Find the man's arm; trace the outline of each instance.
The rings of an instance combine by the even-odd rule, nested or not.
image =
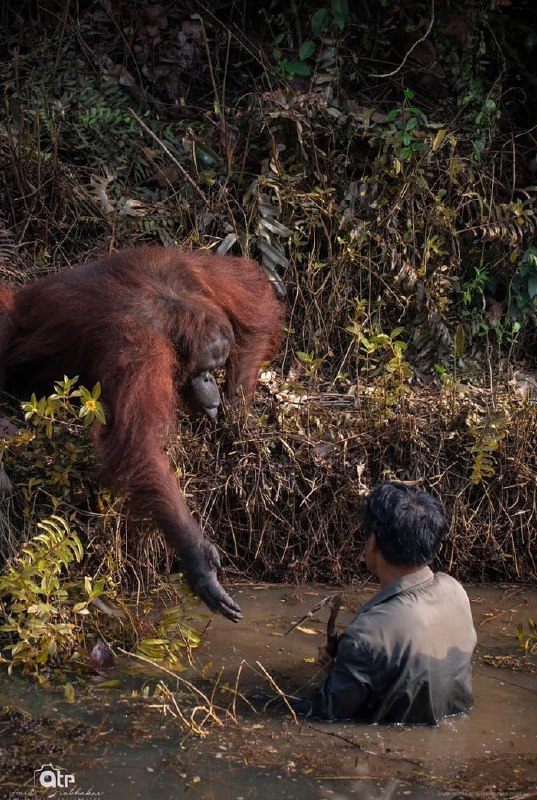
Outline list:
[[[371,651],[367,645],[344,633],[339,639],[337,651],[330,673],[323,683],[317,688],[309,699],[312,705],[311,714],[331,719],[348,719],[359,715],[361,709],[366,705],[371,693],[371,668],[372,662]]]

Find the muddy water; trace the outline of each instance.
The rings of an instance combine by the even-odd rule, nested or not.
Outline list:
[[[237,722],[212,727],[206,737],[185,737],[171,714],[173,707],[154,696],[155,674],[118,674],[119,687],[78,686],[75,704],[67,704],[61,695],[16,678],[0,678],[0,703],[45,721],[34,737],[0,728],[0,751],[21,762],[2,782],[4,797],[33,797],[33,770],[49,762],[73,775],[78,795],[130,800],[137,798],[176,798],[186,795],[193,800],[250,800],[280,798],[331,800],[389,798],[537,798],[537,676],[531,664],[520,659],[516,639],[516,624],[537,617],[537,591],[515,587],[470,587],[469,591],[479,641],[474,664],[475,709],[469,717],[447,720],[435,728],[413,728],[315,722],[296,724],[288,714],[273,709],[255,710],[237,701]],[[256,586],[239,587],[235,592],[247,618],[237,627],[216,616],[211,620],[196,658],[196,668],[182,675],[206,689],[218,674],[218,686],[212,702],[223,706],[230,699],[226,683],[248,696],[302,691],[323,677],[312,660],[325,632],[326,609],[287,636],[283,633],[327,593],[327,589]],[[355,609],[371,596],[372,589],[346,590],[337,626],[342,629],[352,618]],[[78,796],[61,788],[55,796]],[[81,731],[65,728],[79,722]]]
[[[537,592],[513,587],[476,587],[469,590],[479,642],[474,663],[475,708],[470,716],[446,721],[436,728],[322,723],[317,722],[300,726],[288,725],[276,732],[278,756],[283,764],[292,762],[291,771],[299,765],[326,779],[335,776],[340,782],[343,776],[421,780],[431,787],[448,785],[460,789],[469,781],[478,791],[496,784],[513,791],[518,787],[537,787],[537,673],[499,667],[510,654],[517,653],[516,626],[537,612]],[[207,651],[217,653],[225,667],[224,677],[231,679],[242,658],[254,666],[257,659],[270,668],[271,675],[280,686],[288,691],[299,690],[322,678],[322,672],[306,660],[314,655],[324,633],[324,624],[308,621],[286,637],[281,634],[326,593],[318,590],[295,591],[260,586],[242,590],[237,596],[253,621],[234,641],[223,620],[214,620],[203,645]],[[356,608],[371,596],[371,592],[346,592],[339,622],[342,628],[349,623]],[[248,690],[259,683],[259,677],[247,670],[240,685]],[[275,732],[274,723],[264,721],[265,727]],[[516,661],[509,666],[522,667],[525,663]]]

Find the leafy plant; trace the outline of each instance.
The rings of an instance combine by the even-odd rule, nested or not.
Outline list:
[[[83,127],[104,136],[106,131],[109,137],[112,129],[123,127],[128,131],[133,132],[139,132],[136,124],[131,115],[125,110],[103,105],[87,107],[82,114],[80,112],[79,121]]]
[[[311,75],[311,68],[305,61],[312,55],[315,50],[315,45],[311,40],[307,40],[301,46],[299,52],[299,60],[290,60],[285,57],[281,49],[278,47],[273,48],[273,55],[276,62],[276,70],[281,77],[287,80],[293,79],[296,76],[300,76],[307,77]],[[281,38],[277,37],[277,44]]]
[[[537,247],[532,245],[525,251],[509,284],[506,314],[491,319],[485,316],[487,296],[493,297],[498,289],[494,277],[490,275],[486,267],[476,266],[472,278],[462,284],[462,300],[465,310],[465,316],[470,322],[473,333],[484,337],[493,331],[499,344],[505,343],[513,345],[524,324],[531,318],[536,318],[537,308]]]
[[[277,46],[272,50],[277,66],[277,71],[284,79],[291,79],[297,76],[309,77],[311,73],[311,67],[307,62],[316,51],[317,47],[313,39],[307,39],[301,43],[298,53],[298,60],[287,60],[279,46],[286,35],[282,33],[276,37],[275,43]],[[320,36],[331,28],[343,31],[349,14],[348,0],[332,0],[330,6],[320,8],[313,13],[310,23],[313,38]]]
[[[495,127],[496,123],[501,117],[501,112],[495,100],[490,97],[486,97],[483,101],[480,109],[475,117],[475,131],[472,138],[473,150],[470,157],[471,161],[475,163],[480,163],[486,148],[489,132]]]
[[[34,393],[29,401],[22,403],[25,421],[31,420],[34,416],[47,421],[46,431],[48,438],[52,438],[54,428],[52,423],[65,421],[66,417],[73,416],[83,419],[86,426],[90,424],[96,419],[103,424],[107,424],[102,406],[98,401],[101,393],[100,383],[96,384],[91,392],[84,388],[74,389],[78,376],[70,379],[65,376],[63,380],[54,384],[55,392],[47,398],[43,397],[38,401]],[[83,400],[80,410],[76,411],[71,401],[81,396]]]
[[[87,576],[82,584],[69,580],[68,569],[74,563],[79,563],[83,556],[83,547],[78,536],[61,517],[54,515],[36,524],[40,532],[22,547],[19,556],[0,578],[0,605],[5,621],[0,627],[0,632],[7,636],[7,643],[0,645],[0,661],[8,665],[9,672],[16,666],[21,666],[24,672],[32,672],[41,680],[45,679],[40,671],[48,663],[58,663],[72,657],[83,645],[84,638],[79,624],[81,617],[88,614],[88,604],[105,590],[105,579],[94,581]]]
[[[509,302],[508,313],[512,318],[519,319],[523,319],[530,315],[537,313],[537,246],[531,245],[524,253],[518,265],[517,271],[511,282],[509,293]]]
[[[21,667],[24,673],[33,673],[42,683],[47,677],[47,668],[74,660],[80,661],[91,648],[88,639],[94,640],[96,629],[99,637],[103,636],[102,625],[97,630],[90,617],[90,604],[113,589],[110,577],[90,578],[73,578],[69,573],[71,565],[82,562],[84,550],[79,538],[63,517],[52,516],[36,524],[40,532],[22,547],[19,555],[0,578],[0,608],[4,621],[0,628],[0,662],[7,664],[10,674],[14,667]],[[135,653],[157,662],[166,662],[176,666],[184,663],[186,652],[199,644],[201,634],[193,622],[199,603],[181,575],[171,576],[167,586],[176,602],[171,606],[167,606],[155,616],[155,622],[148,621],[154,613],[150,604],[145,605],[143,616],[128,612],[108,618],[108,636],[120,640],[124,648],[133,648]],[[122,619],[129,616],[130,625],[125,626]],[[90,624],[81,625],[83,618]]]
[[[473,438],[473,442],[468,449],[473,459],[470,481],[474,484],[478,484],[493,476],[496,470],[495,457],[501,442],[506,436],[509,419],[506,413],[502,411],[489,414],[486,418],[480,418],[474,413],[470,414],[467,421],[470,434]]]
[[[345,329],[354,336],[358,350],[358,360],[361,372],[369,376],[369,383],[373,396],[388,417],[394,415],[389,409],[400,401],[410,389],[410,382],[414,374],[404,355],[408,345],[398,337],[404,331],[404,327],[396,327],[388,334],[377,331],[370,335],[365,334],[359,319],[356,319]]]
[[[341,32],[346,24],[349,12],[348,0],[332,0],[330,7],[323,7],[315,11],[311,19],[311,28],[313,36],[317,36],[325,31],[331,26],[337,27]]]
[[[281,46],[284,41],[286,36],[286,32],[281,32],[275,39],[275,46],[272,53],[276,63],[276,71],[280,77],[286,80],[291,80],[296,76],[309,77],[311,74],[311,68],[306,62],[312,56],[316,48],[314,41],[308,39],[301,44],[298,53],[298,59],[290,59],[285,56]]]
[[[424,152],[428,146],[425,142],[416,137],[415,133],[428,121],[422,109],[410,104],[415,95],[411,90],[405,89],[403,102],[400,107],[392,109],[386,116],[386,121],[394,123],[395,133],[391,140],[391,144],[398,159],[402,161],[410,158],[413,154]]]
[[[135,653],[157,662],[167,662],[176,666],[183,663],[188,650],[198,646],[201,638],[201,633],[193,621],[194,617],[199,615],[199,600],[192,592],[181,574],[169,575],[169,584],[176,602],[171,606],[164,608],[155,623],[151,624],[151,635],[148,637],[147,622],[141,629],[143,636],[137,643]]]
[[[70,378],[64,376],[63,381],[55,382],[53,394],[38,399],[34,393],[29,400],[22,403],[25,421],[30,423],[32,429],[19,437],[11,444],[4,445],[5,456],[4,461],[11,467],[25,502],[23,513],[27,516],[31,516],[35,493],[41,490],[50,495],[54,509],[63,501],[71,502],[76,491],[82,488],[82,469],[91,457],[88,437],[83,435],[81,422],[85,428],[97,420],[101,425],[106,423],[104,410],[100,401],[101,388],[98,382],[91,391],[82,386],[75,388],[78,377]]]
[[[88,639],[94,638],[95,626],[91,624],[89,605],[112,587],[111,576],[97,578],[70,576],[70,566],[82,563],[84,552],[80,539],[65,519],[55,512],[45,520],[34,523],[40,532],[20,548],[19,553],[0,578],[0,608],[6,620],[0,629],[7,643],[0,645],[0,661],[8,664],[9,671],[16,665],[45,681],[47,667],[82,657],[89,650]],[[35,514],[37,492],[44,493],[56,511],[83,485],[80,469],[89,458],[88,442],[83,429],[95,421],[105,425],[105,415],[100,401],[101,389],[97,383],[91,392],[83,386],[76,388],[77,378],[66,378],[57,382],[51,395],[39,399],[34,395],[22,405],[25,418],[34,430],[16,437],[17,457],[10,465],[10,473],[21,471],[21,466],[31,474],[30,479],[17,482],[24,500],[23,514],[31,521]],[[174,600],[155,616],[148,603],[142,616],[127,611],[105,618],[109,637],[149,659],[177,664],[184,661],[185,652],[199,643],[200,635],[191,621],[199,602],[181,576],[174,576],[167,587]],[[130,624],[124,626],[124,617],[129,616]],[[98,630],[99,637],[103,636],[102,623]],[[3,448],[12,448],[13,440]],[[115,567],[110,562],[109,573]]]
[[[469,324],[471,335],[487,336],[491,330],[495,331],[498,341],[503,341],[503,326],[499,319],[489,321],[485,315],[486,311],[486,299],[487,295],[493,296],[496,290],[496,282],[485,266],[474,266],[471,278],[462,284],[462,292],[463,314]]]
[[[494,292],[495,285],[486,268],[477,265],[474,269],[474,273],[471,279],[462,284],[462,299],[463,303],[467,309],[483,311],[485,307],[485,291]]]
[[[305,375],[310,378],[315,376],[317,373],[324,360],[324,357],[316,357],[313,351],[309,352],[297,351],[295,355],[297,358],[305,368]]]

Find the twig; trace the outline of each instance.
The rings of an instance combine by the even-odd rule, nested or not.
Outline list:
[[[527,602],[522,602],[509,608],[498,611],[498,613],[491,615],[487,617],[481,622],[479,626],[480,628],[489,622],[494,620],[502,616],[507,613],[513,612],[522,606],[527,605]]]
[[[314,605],[311,609],[296,622],[291,625],[284,634],[285,637],[303,623],[313,618],[316,613],[327,605],[332,609],[337,605],[336,616],[339,611],[339,606],[342,595],[341,593],[337,593],[326,596],[320,601]]]
[[[432,29],[435,19],[435,0],[432,0],[431,13],[431,19],[427,30],[424,35],[415,42],[407,52],[401,64],[394,70],[390,72],[381,74],[371,74],[370,77],[377,78],[384,78],[393,76],[402,69],[411,53],[413,52],[417,45],[426,40]]]
[[[127,108],[129,112],[143,129],[146,132],[154,139],[174,164],[207,206],[209,207],[209,203],[208,199],[198,185],[188,173],[164,143],[131,108]]]
[[[286,694],[281,690],[272,677],[260,662],[256,660],[256,665],[263,673],[268,680],[273,689],[278,693],[284,702],[291,714],[295,723],[298,724],[298,720],[295,712],[288,700]]]
[[[194,15],[200,23],[207,57],[207,59],[214,96],[214,109],[216,114],[222,114],[222,107],[219,98],[212,63],[211,55],[205,27],[203,19],[200,15]]]
[[[330,731],[320,729],[310,724],[309,723],[307,727],[321,734],[339,739],[361,750],[363,749],[362,745],[354,740],[337,733]]]

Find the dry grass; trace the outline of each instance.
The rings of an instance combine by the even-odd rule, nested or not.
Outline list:
[[[503,398],[511,410],[506,432],[494,454],[494,475],[475,484],[470,479],[476,454],[470,449],[476,444],[466,420],[478,410],[484,419],[489,412],[482,388],[466,389],[464,401],[454,399],[438,386],[412,392],[406,399],[406,410],[387,421],[354,409],[350,398],[347,410],[335,410],[328,396],[319,395],[292,409],[284,399],[270,401],[277,417],[271,424],[251,418],[241,430],[231,430],[225,423],[208,438],[203,426],[196,431],[185,420],[176,457],[191,507],[197,510],[207,530],[222,547],[232,573],[270,580],[347,582],[363,575],[361,517],[364,494],[383,479],[412,481],[442,498],[450,521],[449,534],[437,564],[464,580],[532,581],[537,575],[535,556],[537,447],[537,407],[512,394]]]

